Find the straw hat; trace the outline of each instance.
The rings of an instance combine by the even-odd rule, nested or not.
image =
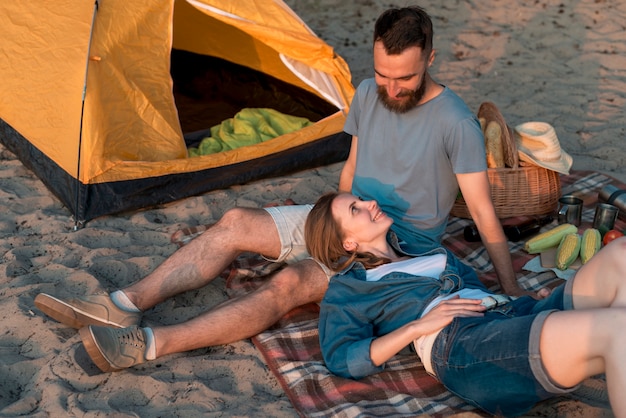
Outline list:
[[[543,122],[526,122],[515,127],[516,141],[520,160],[528,162],[550,170],[564,174],[568,174],[573,162],[572,157],[562,149],[554,129],[550,124]]]

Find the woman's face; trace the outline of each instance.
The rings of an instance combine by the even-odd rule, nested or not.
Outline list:
[[[353,251],[357,248],[362,251],[369,251],[370,245],[380,242],[384,242],[388,231],[394,221],[381,210],[376,201],[364,201],[354,195],[346,193],[341,193],[333,200],[331,208],[333,216],[342,229],[344,237],[343,245],[346,250]]]

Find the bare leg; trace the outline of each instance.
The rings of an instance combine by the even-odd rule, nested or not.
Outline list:
[[[622,332],[626,324],[626,237],[614,241],[605,247],[576,273],[573,286],[574,311],[556,312],[548,317],[542,329],[540,347],[542,361],[547,372],[554,382],[564,387],[571,387],[591,376],[602,373],[606,374],[609,397],[615,416],[626,416],[626,398],[622,395],[626,389],[626,362],[622,361],[626,350],[626,333]]]
[[[609,307],[626,307],[626,237],[613,241],[599,252],[586,264],[578,271],[574,279],[573,293],[575,309],[583,309]]]
[[[278,258],[280,251],[280,240],[274,223],[270,215],[262,209],[232,208],[215,225],[176,252],[146,277],[123,290],[132,302],[143,311],[152,307],[168,298],[183,292],[204,286],[216,277],[243,251],[256,252],[272,258]]]
[[[581,382],[586,378],[601,373],[606,374],[609,397],[614,414],[618,417],[626,417],[626,364],[623,360],[626,352],[626,335],[623,331],[626,327],[626,308],[612,308],[566,311],[552,313],[546,320],[542,329],[540,345],[541,357],[546,371],[553,381],[562,387],[571,387]]]
[[[328,286],[328,280],[320,267],[313,260],[304,260],[287,267],[276,274],[259,289],[247,295],[227,302],[189,321],[176,325],[153,328],[157,347],[156,352],[158,356],[200,348],[228,343],[251,337],[268,328],[293,308],[307,303],[321,300]]]

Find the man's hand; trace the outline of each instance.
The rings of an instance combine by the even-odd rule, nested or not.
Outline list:
[[[505,289],[502,291],[509,296],[516,297],[529,296],[537,300],[544,299],[551,295],[551,290],[548,288],[540,288],[537,292],[525,290],[518,286],[517,289],[508,291]]]
[[[539,300],[544,299],[551,295],[551,289],[547,288],[542,288],[535,292],[528,292],[529,295],[535,299]]]

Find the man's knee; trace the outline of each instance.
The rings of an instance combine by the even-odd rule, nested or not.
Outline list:
[[[238,241],[254,243],[262,236],[264,240],[273,237],[278,238],[276,226],[271,217],[265,210],[256,208],[244,208],[237,207],[227,210],[214,227],[220,229],[222,234],[227,235],[233,242]],[[265,250],[265,248],[259,248],[259,250]],[[252,251],[257,251],[253,247]]]
[[[265,220],[271,223],[271,218],[265,210],[256,208],[248,208],[234,207],[226,211],[217,223],[216,225],[234,232],[236,231],[251,230],[254,225],[259,226],[259,222]]]
[[[255,208],[241,208],[237,207],[229,209],[213,227],[200,236],[205,240],[217,243],[222,248],[243,252],[246,251],[260,254],[271,259],[280,257],[281,251],[281,242],[277,227],[270,214],[266,210]]]
[[[277,298],[281,298],[298,301],[298,305],[311,302],[317,302],[321,301],[328,287],[328,277],[321,267],[313,260],[308,259],[288,266],[277,273],[273,275],[268,285]]]

